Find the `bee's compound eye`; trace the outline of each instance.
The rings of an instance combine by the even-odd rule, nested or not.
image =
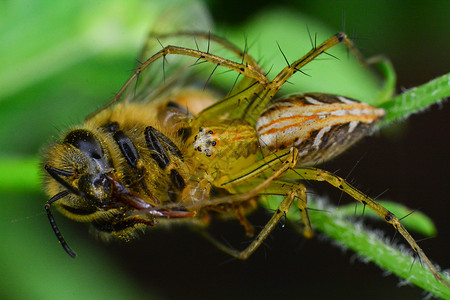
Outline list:
[[[82,129],[76,129],[68,133],[64,140],[64,143],[72,144],[74,146],[91,157],[95,159],[100,159],[104,156],[102,148],[100,143],[96,137],[90,132],[86,130]]]

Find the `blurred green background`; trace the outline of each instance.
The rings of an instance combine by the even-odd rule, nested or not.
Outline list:
[[[267,298],[280,297],[316,299],[341,298],[420,298],[423,292],[416,288],[397,288],[398,279],[392,276],[385,277],[377,267],[359,262],[352,253],[342,251],[320,237],[307,242],[287,227],[277,230],[267,245],[246,262],[233,261],[196,235],[183,228],[151,232],[136,242],[128,244],[104,244],[89,236],[85,226],[69,221],[55,213],[58,223],[66,238],[80,256],[75,260],[70,259],[58,245],[44,213],[45,195],[28,184],[25,173],[23,189],[5,186],[0,192],[1,210],[0,299],[122,299],[126,297],[154,299],[185,298]],[[0,1],[0,149],[0,154],[9,157],[35,156],[46,142],[72,125],[81,122],[84,116],[111,98],[131,73],[140,47],[150,25],[165,8],[161,1],[63,1]],[[391,59],[398,74],[398,92],[421,84],[450,71],[450,26],[448,22],[450,1],[430,1],[425,4],[419,1],[246,1],[229,1],[225,3],[213,0],[204,2],[212,14],[219,35],[239,41],[239,37],[247,35],[252,44],[251,52],[257,59],[265,47],[273,47],[273,57],[262,57],[268,70],[281,55],[276,46],[277,40],[291,61],[308,50],[309,41],[304,39],[307,24],[312,32],[319,31],[319,27],[328,27],[331,33],[341,31],[345,20],[345,29],[366,56],[384,54]],[[430,257],[444,268],[449,266],[450,224],[448,218],[447,172],[450,168],[447,156],[450,151],[449,104],[441,103],[364,141],[323,167],[344,177],[352,170],[349,179],[364,191],[374,196],[388,189],[383,197],[423,211],[434,220],[440,236],[419,243]],[[275,31],[276,24],[291,20],[292,16],[298,16],[291,29],[298,31],[298,37]],[[320,90],[303,77],[303,89],[314,91],[329,91],[331,83],[325,79]],[[314,185],[315,189],[337,199],[340,194],[321,185]],[[314,73],[324,61],[307,68],[314,78],[322,79],[320,72]],[[262,213],[254,217],[254,224],[263,224],[267,216]],[[289,48],[291,44],[307,47],[297,53]],[[392,228],[376,223],[380,227],[393,234]],[[271,40],[263,39],[270,34],[277,37]],[[318,36],[318,42],[325,40],[329,36]],[[230,235],[242,232],[233,228]],[[345,92],[353,87],[344,85]],[[281,68],[274,65],[274,72]]]

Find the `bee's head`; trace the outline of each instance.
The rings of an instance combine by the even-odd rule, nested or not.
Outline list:
[[[44,167],[47,172],[45,183],[46,192],[53,197],[47,202],[46,207],[49,218],[53,228],[61,243],[66,250],[71,256],[76,256],[65,243],[60,233],[50,212],[50,206],[54,203],[62,213],[71,218],[80,221],[89,221],[93,219],[99,211],[110,209],[111,191],[113,187],[111,180],[111,174],[113,170],[110,156],[103,145],[101,140],[97,137],[95,133],[89,130],[81,128],[77,128],[70,131],[63,137],[61,142],[56,144],[50,148],[46,155],[43,163]]]
[[[91,211],[108,205],[111,189],[111,184],[107,178],[108,174],[112,172],[112,166],[109,158],[109,154],[105,151],[101,141],[97,138],[93,132],[85,129],[75,129],[70,131],[63,137],[62,142],[52,147],[47,154],[44,163],[44,167],[50,177],[46,181],[46,189],[52,196],[64,191],[69,191],[73,196],[63,202],[69,209],[86,210]],[[75,217],[68,211],[68,217]]]
[[[130,216],[146,216],[134,218],[130,224],[154,224],[154,218],[169,218],[190,217],[194,214],[183,209],[175,209],[161,205],[156,207],[159,201],[152,195],[144,181],[139,182],[148,191],[144,200],[140,194],[130,187],[118,162],[114,163],[110,151],[116,151],[124,156],[123,161],[137,169],[138,153],[132,141],[121,131],[117,131],[113,134],[83,127],[71,130],[62,137],[61,141],[51,146],[45,155],[43,164],[46,171],[45,178],[45,190],[51,197],[45,206],[52,227],[59,241],[68,254],[75,258],[75,255],[66,243],[58,228],[50,210],[51,206],[55,206],[61,213],[74,220],[84,222],[106,223],[110,220]],[[160,132],[149,126],[145,132],[147,146],[150,150],[148,156],[155,161],[155,168],[165,169],[171,162],[171,155],[181,161],[182,157],[176,145]],[[181,191],[185,186],[185,182],[182,176],[173,168],[170,173],[170,179],[175,189]]]

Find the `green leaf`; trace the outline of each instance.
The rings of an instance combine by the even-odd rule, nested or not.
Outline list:
[[[410,89],[395,97],[390,101],[382,103],[381,107],[385,109],[387,113],[385,118],[382,124],[384,125],[407,118],[411,114],[420,112],[433,104],[438,103],[443,99],[450,97],[450,72],[444,75],[432,80],[429,82],[418,87]]]

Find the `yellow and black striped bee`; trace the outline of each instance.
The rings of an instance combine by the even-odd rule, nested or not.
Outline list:
[[[335,157],[373,130],[375,124],[383,118],[384,111],[353,99],[335,95],[315,93],[293,95],[278,99],[273,98],[291,76],[329,48],[342,43],[359,56],[352,43],[343,32],[336,34],[284,69],[271,82],[253,57],[227,41],[211,34],[181,32],[171,36],[201,39],[216,43],[238,57],[238,62],[202,50],[176,46],[166,46],[141,64],[110,103],[87,117],[83,124],[69,130],[45,152],[43,163],[46,172],[45,189],[51,198],[45,206],[52,227],[59,241],[70,256],[75,257],[60,232],[50,211],[51,205],[73,220],[90,223],[95,231],[104,238],[132,239],[137,231],[156,226],[162,222],[188,221],[202,228],[216,215],[236,217],[249,234],[253,234],[253,228],[245,215],[255,207],[262,194],[285,195],[284,199],[271,219],[247,248],[241,251],[229,248],[205,233],[206,237],[222,250],[240,259],[245,259],[253,253],[295,202],[301,213],[306,238],[313,235],[307,208],[306,189],[301,180],[325,181],[341,190],[377,213],[403,236],[435,276],[442,281],[440,275],[395,215],[336,175],[310,166]],[[181,71],[157,88],[149,82],[150,67],[159,62],[165,63],[168,56],[175,57],[191,57],[196,62],[207,62],[236,72],[242,77],[229,94],[223,96],[196,88],[194,83],[187,87],[172,88],[173,82],[186,79]]]

